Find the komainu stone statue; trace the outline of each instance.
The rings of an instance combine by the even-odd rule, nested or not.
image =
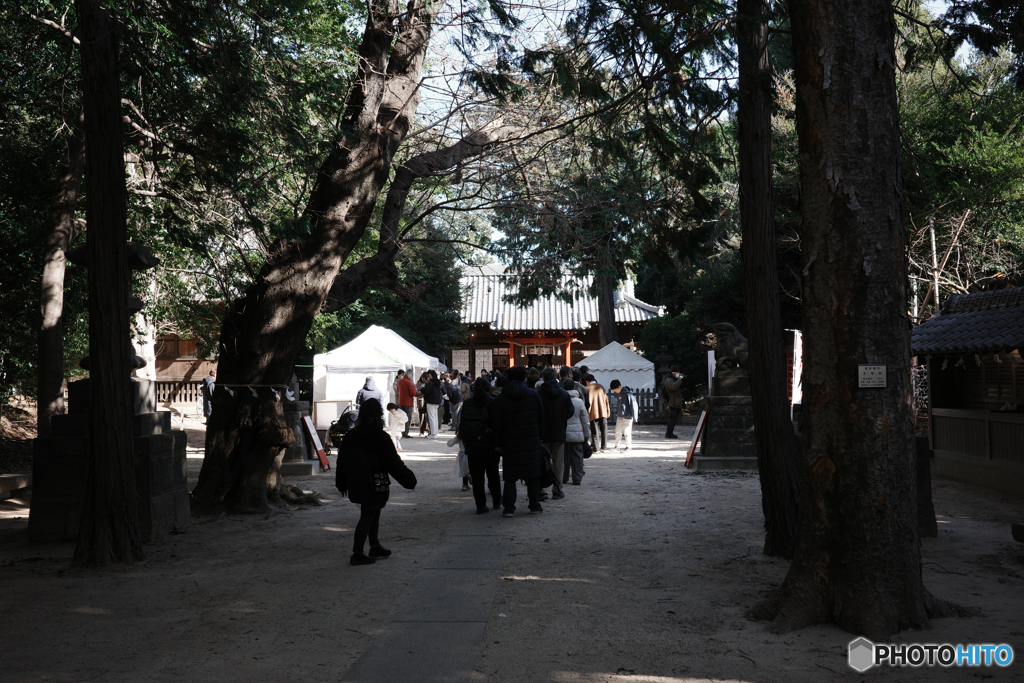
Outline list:
[[[714,323],[713,329],[716,340],[715,348],[717,361],[716,368],[725,370],[747,368],[748,348],[748,341],[731,323]]]

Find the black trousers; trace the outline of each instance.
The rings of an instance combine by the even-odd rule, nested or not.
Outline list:
[[[574,483],[579,483],[585,473],[584,469],[583,446],[583,442],[565,442],[565,462],[562,480],[566,484],[571,478]]]
[[[675,407],[670,407],[669,411],[666,435],[670,435],[674,434],[674,429],[678,421],[681,414],[681,408]]]
[[[531,511],[541,509],[539,499],[541,488],[541,477],[535,477],[526,480],[529,508]],[[503,500],[504,512],[514,512],[517,498],[516,479],[505,479],[504,483]]]
[[[408,406],[399,408],[405,413],[407,417],[407,421],[405,425],[403,434],[403,438],[409,438],[409,430],[412,424],[413,406]]]
[[[490,491],[495,507],[502,499],[502,488],[499,476],[499,469],[500,455],[472,455],[468,456],[470,475],[472,479],[472,487],[474,499],[478,509],[488,508],[486,490]],[[486,473],[487,485],[485,489],[485,475]]]
[[[368,535],[371,548],[380,546],[378,534],[380,514],[382,509],[380,506],[367,504],[360,504],[360,517],[355,528],[354,537],[353,554],[361,554]]]
[[[598,429],[600,430],[601,439],[600,444],[600,449],[603,450],[606,448],[607,422],[606,418],[598,418],[590,422],[591,432],[591,444],[594,451],[598,451],[598,447],[596,441]]]

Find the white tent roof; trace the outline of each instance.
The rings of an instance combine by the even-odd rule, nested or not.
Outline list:
[[[443,368],[438,359],[429,355],[417,348],[393,331],[383,327],[372,325],[357,338],[342,346],[326,353],[314,355],[313,366],[325,366],[327,373],[364,372],[386,372],[409,368]]]
[[[612,342],[576,365],[587,365],[591,371],[614,372],[641,371],[654,370],[654,363],[645,359],[616,341]]]

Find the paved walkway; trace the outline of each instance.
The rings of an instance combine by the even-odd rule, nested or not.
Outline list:
[[[397,681],[469,681],[479,657],[500,571],[503,567],[511,542],[507,525],[503,530],[501,516],[492,513],[485,523],[468,514],[476,506],[468,506],[452,525],[427,565],[412,581],[395,614],[384,631],[357,661],[342,680],[354,683],[393,683]]]

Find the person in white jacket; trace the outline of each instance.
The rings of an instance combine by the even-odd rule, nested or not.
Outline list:
[[[407,414],[394,403],[388,403],[387,408],[389,415],[388,430],[398,452],[402,450],[400,442],[408,419]]]
[[[570,395],[574,411],[573,415],[567,420],[565,448],[565,463],[562,481],[567,484],[571,476],[573,485],[580,485],[584,472],[584,444],[590,435],[590,423],[588,411],[577,389],[574,381],[570,378],[561,379],[561,385]]]

